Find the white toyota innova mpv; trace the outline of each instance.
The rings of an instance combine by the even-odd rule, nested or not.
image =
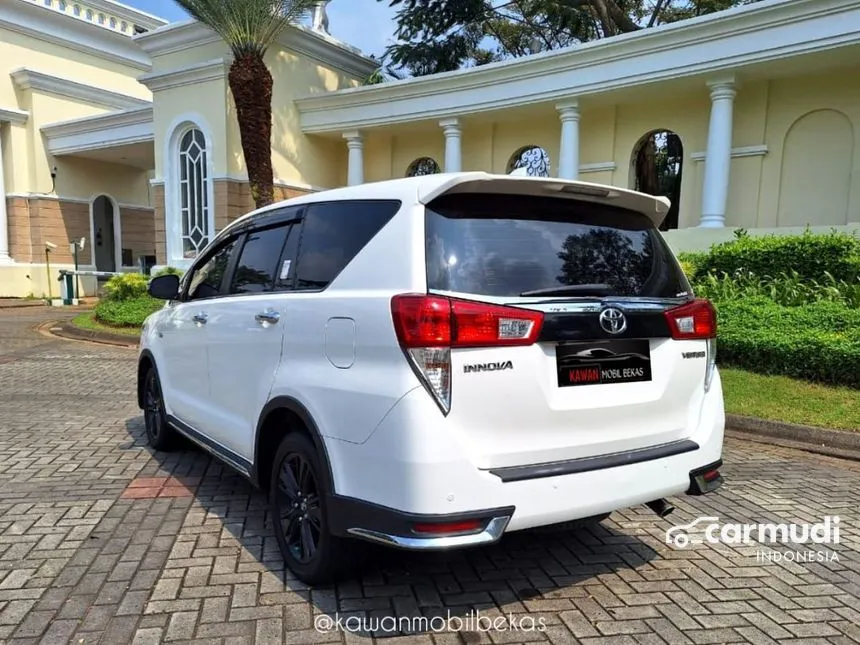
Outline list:
[[[709,301],[697,298],[657,228],[669,209],[666,200],[614,187],[544,178],[501,176],[472,172],[415,177],[326,191],[271,205],[234,221],[216,236],[181,279],[165,274],[150,281],[150,293],[168,303],[144,323],[139,360],[139,401],[153,448],[168,449],[178,433],[194,441],[269,492],[274,529],[288,567],[309,584],[329,581],[340,574],[354,540],[367,540],[407,549],[448,549],[493,543],[508,532],[606,515],[616,509],[646,503],[661,516],[672,510],[666,496],[707,493],[719,487],[724,415],[720,378],[715,365],[716,315]]]

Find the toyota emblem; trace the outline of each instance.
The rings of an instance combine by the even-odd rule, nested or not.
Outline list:
[[[623,332],[627,327],[626,317],[622,311],[616,308],[606,308],[599,314],[599,323],[602,329],[608,333],[613,334],[618,334]]]

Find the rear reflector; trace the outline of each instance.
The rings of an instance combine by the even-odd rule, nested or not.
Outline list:
[[[476,532],[482,529],[484,522],[477,520],[466,520],[466,521],[443,523],[418,523],[413,526],[413,531],[417,533],[432,534],[450,534],[472,532]]]
[[[702,474],[702,478],[703,478],[705,482],[711,482],[716,480],[720,478],[720,474],[718,470],[714,469],[706,472]]]
[[[717,330],[717,318],[716,311],[710,301],[706,299],[697,299],[688,304],[668,310],[664,314],[667,320],[672,337],[677,340],[690,340],[715,338]]]

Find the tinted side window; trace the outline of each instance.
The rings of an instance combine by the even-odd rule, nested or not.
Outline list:
[[[236,240],[232,239],[219,249],[198,268],[194,270],[190,278],[187,299],[192,300],[214,297],[220,294],[223,279],[227,269],[231,253],[236,244]]]
[[[302,227],[295,285],[295,289],[324,289],[390,220],[400,207],[400,201],[349,201],[314,204],[309,207]]]
[[[238,294],[247,293],[254,293],[272,290],[275,279],[277,267],[290,225],[281,225],[276,227],[249,232],[243,246],[233,275],[230,293]]]

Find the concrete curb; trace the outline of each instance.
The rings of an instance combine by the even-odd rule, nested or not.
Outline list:
[[[737,415],[726,414],[727,435],[732,437],[800,449],[818,454],[860,461],[860,432],[845,430],[841,431],[802,425],[779,422]]]
[[[39,326],[39,331],[45,334],[68,340],[78,341],[117,346],[127,348],[137,348],[139,344],[136,337],[99,331],[81,329],[68,322],[50,321]]]
[[[0,302],[0,310],[29,308],[34,307],[45,307],[50,306],[43,300],[40,299],[36,300],[22,300],[19,302],[11,301],[7,300]]]

